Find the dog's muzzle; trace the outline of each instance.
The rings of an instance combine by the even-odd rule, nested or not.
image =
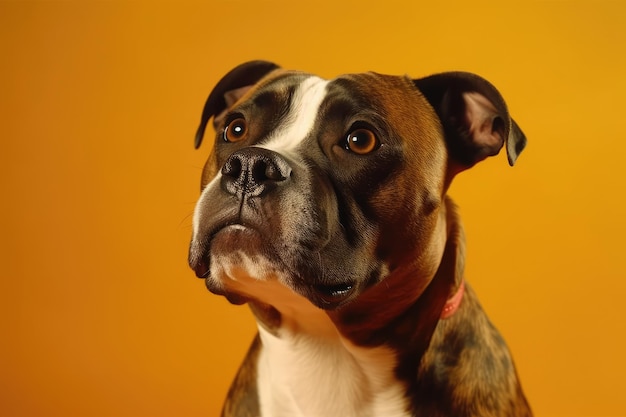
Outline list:
[[[210,273],[210,261],[208,252],[213,236],[223,229],[237,225],[241,227],[255,225],[245,225],[250,221],[243,216],[244,205],[254,208],[254,204],[250,204],[250,199],[261,198],[273,191],[280,185],[289,181],[292,173],[291,167],[281,155],[273,151],[258,147],[248,147],[232,153],[221,168],[220,188],[228,195],[235,197],[238,202],[239,206],[233,215],[216,224],[206,237],[206,244],[202,244],[204,248],[198,256],[190,257],[190,265],[198,278],[207,278]]]

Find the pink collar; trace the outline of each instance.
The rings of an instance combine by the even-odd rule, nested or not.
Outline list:
[[[465,291],[465,287],[464,280],[462,280],[455,294],[450,298],[449,298],[444,306],[439,319],[445,319],[451,317],[458,309],[461,303]]]

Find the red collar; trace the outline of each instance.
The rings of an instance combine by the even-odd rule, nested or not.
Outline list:
[[[445,319],[451,317],[458,309],[461,303],[465,291],[465,287],[464,280],[462,280],[456,292],[453,296],[449,298],[444,306],[439,319]]]

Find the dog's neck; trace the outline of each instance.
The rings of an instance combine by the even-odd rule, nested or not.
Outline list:
[[[382,346],[372,348],[357,346],[346,337],[332,320],[327,311],[317,308],[306,299],[274,281],[272,290],[274,306],[250,301],[250,306],[257,319],[262,349],[259,353],[257,375],[265,383],[257,387],[263,415],[280,416],[313,416],[340,415],[344,417],[363,417],[383,415],[390,417],[405,417],[408,404],[404,398],[404,386],[394,378],[394,370],[397,365],[396,353],[388,347]]]
[[[267,382],[257,387],[263,415],[280,416],[321,416],[340,415],[344,417],[373,417],[383,415],[389,417],[407,417],[408,401],[404,398],[405,385],[394,376],[398,363],[397,352],[387,346],[365,347],[356,345],[344,335],[327,312],[316,307],[299,295],[283,294],[278,290],[282,303],[276,308],[254,302],[250,304],[258,322],[260,340],[263,347],[259,354],[258,365],[258,379]]]
[[[404,358],[403,352],[410,352],[416,364],[427,347],[447,301],[458,293],[462,280],[464,247],[462,231],[453,204],[447,200],[446,209],[442,212],[440,225],[430,247],[439,248],[441,262],[434,266],[430,276],[415,277],[416,271],[408,269],[392,272],[378,288],[362,294],[361,298],[337,310],[327,311],[315,307],[303,297],[277,283],[271,291],[274,297],[273,305],[249,303],[258,321],[263,350],[260,362],[260,372],[272,373],[272,393],[263,392],[270,387],[260,388],[261,397],[274,398],[277,394],[281,399],[273,406],[283,407],[286,414],[295,409],[308,410],[314,415],[349,415],[360,416],[373,415],[402,416],[404,386],[398,379],[398,362]],[[344,398],[331,408],[318,398]],[[393,404],[399,409],[385,409],[383,404]],[[277,407],[270,415],[282,415]],[[393,396],[397,401],[384,401]],[[359,408],[368,402],[367,408]]]
[[[405,385],[395,378],[395,370],[398,364],[396,352],[385,346],[366,348],[354,345],[339,333],[328,317],[314,314],[308,318],[317,325],[315,329],[309,327],[300,330],[316,330],[317,334],[295,332],[282,329],[277,333],[271,333],[262,326],[258,327],[263,348],[259,354],[258,365],[259,380],[266,381],[257,388],[264,415],[279,416],[312,416],[373,417],[383,415],[389,417],[407,417],[408,403],[405,397]]]

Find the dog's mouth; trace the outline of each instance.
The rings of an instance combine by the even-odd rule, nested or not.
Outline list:
[[[318,284],[312,285],[312,289],[319,300],[319,307],[327,309],[336,307],[350,297],[356,286],[352,283],[339,283],[341,284],[326,285]]]
[[[242,304],[250,301],[250,296],[245,296],[232,291],[219,279],[212,277],[211,260],[212,256],[223,256],[229,252],[245,250],[249,253],[257,254],[261,253],[266,256],[272,251],[267,251],[268,243],[256,228],[236,223],[225,223],[214,228],[210,234],[210,238],[202,245],[204,249],[201,256],[194,257],[190,264],[197,277],[206,280],[206,284],[209,291],[217,295],[224,296],[233,304]],[[357,286],[355,282],[351,281],[328,283],[315,283],[301,277],[293,280],[289,280],[292,284],[282,284],[292,288],[293,292],[299,293],[307,298],[319,308],[329,310],[336,308],[348,301],[356,291]],[[300,275],[295,271],[287,272],[290,268],[277,257],[272,256],[271,262],[275,263],[279,270],[286,272],[295,278]],[[215,249],[222,254],[214,254]]]

